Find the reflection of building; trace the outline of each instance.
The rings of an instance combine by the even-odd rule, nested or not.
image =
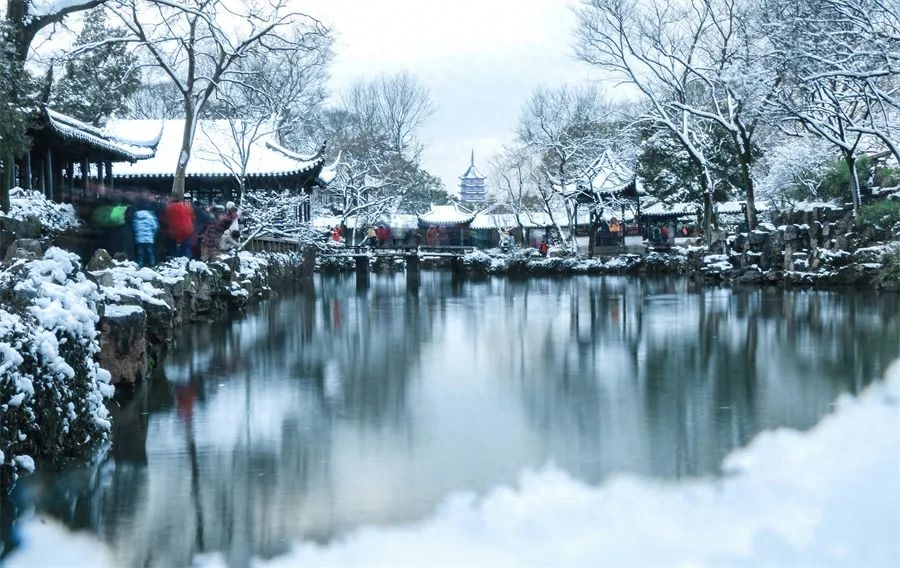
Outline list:
[[[472,151],[470,166],[460,178],[460,202],[467,202],[480,203],[485,201],[486,192],[485,177],[479,172],[474,163],[474,151]]]

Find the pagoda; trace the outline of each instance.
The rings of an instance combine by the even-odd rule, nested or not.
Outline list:
[[[478,171],[474,163],[474,149],[471,155],[470,166],[460,178],[460,202],[480,203],[485,201],[486,195],[485,177]]]

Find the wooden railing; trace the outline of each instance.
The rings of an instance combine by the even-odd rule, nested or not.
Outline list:
[[[254,237],[245,245],[245,250],[253,252],[299,252],[301,249],[299,240],[269,237]]]

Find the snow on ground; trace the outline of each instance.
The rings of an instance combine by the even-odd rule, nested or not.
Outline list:
[[[47,200],[39,191],[29,191],[18,187],[10,189],[10,211],[6,216],[23,221],[27,216],[33,216],[38,218],[46,231],[57,233],[62,232],[70,228],[79,227],[81,223],[72,205],[65,203],[57,203]],[[0,215],[4,215],[1,211]]]
[[[481,499],[471,495],[453,495],[429,520],[397,527],[364,527],[331,544],[296,543],[287,555],[268,560],[254,560],[253,566],[545,566],[654,565],[677,566],[898,566],[900,557],[900,361],[889,370],[886,381],[870,387],[856,399],[846,396],[836,401],[836,411],[806,433],[784,429],[762,433],[750,445],[726,458],[724,478],[692,480],[677,485],[622,475],[594,488],[553,469],[523,473],[517,488],[498,488]],[[99,541],[89,546],[83,533],[74,535],[53,522],[30,518],[22,528],[24,546],[7,560],[10,567],[58,564],[110,566],[109,553]],[[212,555],[198,559],[198,564],[225,566],[224,557]]]

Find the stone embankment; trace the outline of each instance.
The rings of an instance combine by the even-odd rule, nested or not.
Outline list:
[[[243,307],[247,302],[265,297],[273,290],[298,281],[302,276],[302,259],[295,253],[242,253],[208,262],[191,261],[187,259],[172,259],[153,269],[139,269],[133,262],[112,260],[105,251],[99,250],[87,265],[86,271],[90,279],[96,282],[105,301],[100,305],[101,363],[111,373],[113,383],[141,381],[160,360],[171,342],[175,329],[185,322],[210,320],[218,314]],[[145,345],[146,366],[140,363],[141,344]]]
[[[708,281],[736,284],[779,284],[791,286],[842,286],[851,285],[889,291],[900,291],[900,241],[879,240],[880,232],[872,228],[857,230],[849,220],[839,222],[783,225],[777,228],[770,224],[763,224],[750,233],[730,236],[701,258],[697,270]]]
[[[152,269],[139,267],[131,261],[113,259],[101,250],[84,267],[79,256],[52,246],[44,251],[41,239],[18,239],[8,245],[6,260],[0,268],[0,468],[0,491],[7,490],[21,473],[33,470],[37,461],[54,464],[87,459],[108,441],[111,424],[105,403],[113,394],[112,385],[136,382],[145,379],[167,350],[177,326],[187,321],[207,320],[224,311],[234,309],[302,277],[302,260],[295,253],[242,253],[207,263],[174,258]]]
[[[833,287],[850,285],[888,291],[900,291],[900,241],[883,240],[884,232],[871,229],[856,231],[849,219],[835,222],[785,225],[777,228],[770,224],[761,224],[757,230],[748,233],[719,236],[711,246],[675,247],[667,251],[638,255],[625,254],[611,258],[587,258],[579,256],[558,256],[542,257],[532,248],[505,253],[497,249],[473,252],[463,258],[465,269],[471,275],[541,276],[587,274],[676,274],[702,279],[708,282],[738,285],[768,285]]]

